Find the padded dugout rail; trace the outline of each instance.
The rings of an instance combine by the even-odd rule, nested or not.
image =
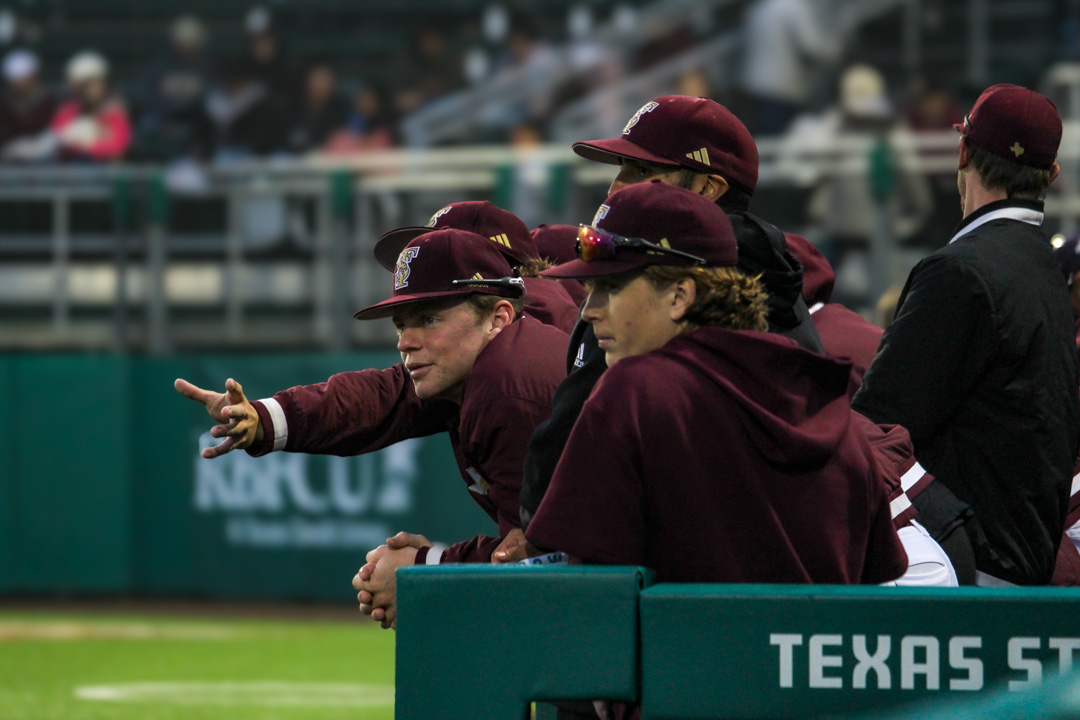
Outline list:
[[[690,585],[661,584],[641,593],[643,718],[807,718],[876,711],[909,703],[975,700],[982,690],[1002,688],[1005,693],[1024,691],[1080,664],[1080,590],[1064,588],[984,588],[928,589],[819,586]]]
[[[638,699],[639,680],[638,653],[638,605],[641,589],[651,584],[652,571],[628,567],[545,567],[459,565],[403,568],[397,572],[398,626],[396,638],[396,719],[401,720],[525,719],[531,700]]]

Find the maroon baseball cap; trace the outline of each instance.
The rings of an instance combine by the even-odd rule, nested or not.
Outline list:
[[[589,160],[617,165],[624,157],[659,164],[676,165],[700,172],[717,174],[751,194],[756,190],[759,159],[755,141],[743,123],[725,107],[709,99],[670,94],[648,102],[630,118],[620,138],[575,143],[572,148],[579,155]]]
[[[395,269],[401,250],[413,239],[434,229],[440,230],[450,228],[469,231],[484,236],[515,264],[520,264],[539,257],[536,246],[525,224],[517,216],[486,201],[466,201],[447,205],[433,215],[427,227],[406,227],[390,231],[381,236],[375,245],[374,252],[377,261],[387,270]]]
[[[1062,135],[1062,123],[1055,105],[1048,98],[1028,88],[1009,84],[997,84],[986,89],[979,97],[962,124],[953,125],[971,144],[1012,162],[1040,169],[1049,169],[1053,165]]]
[[[728,217],[716,204],[698,193],[654,181],[629,186],[614,193],[599,207],[592,226],[604,232],[630,238],[638,238],[704,259],[706,266],[735,266],[738,259],[736,238]],[[541,272],[544,277],[580,279],[611,276],[653,265],[688,265],[687,258],[674,255],[630,248],[619,248],[614,258],[588,261],[579,258]]]
[[[390,317],[397,307],[406,303],[463,296],[475,293],[488,294],[511,298],[522,298],[526,292],[521,278],[511,277],[512,271],[507,261],[490,240],[472,232],[454,229],[427,232],[409,241],[399,254],[394,270],[393,295],[388,299],[357,312],[353,317],[363,320]]]
[[[530,233],[538,250],[539,256],[548,260],[554,264],[560,264],[571,261],[577,258],[576,248],[578,229],[577,225],[553,225],[541,224]]]

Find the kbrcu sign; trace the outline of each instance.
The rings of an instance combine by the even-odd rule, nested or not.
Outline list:
[[[420,440],[406,440],[375,453],[348,458],[277,452],[256,459],[239,450],[209,461],[197,453],[193,459],[193,507],[198,514],[223,517],[226,544],[260,548],[306,548],[369,549],[383,543],[390,533],[390,520],[413,511],[415,486],[419,475]],[[198,452],[221,441],[205,433],[199,437]]]

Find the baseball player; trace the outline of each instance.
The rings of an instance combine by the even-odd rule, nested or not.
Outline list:
[[[590,280],[592,288],[582,315],[592,325],[609,367],[582,410],[551,484],[525,534],[536,550],[562,550],[587,563],[644,565],[654,569],[660,582],[881,583],[901,577],[908,563],[892,523],[886,489],[878,478],[873,454],[863,434],[853,427],[846,393],[850,364],[801,349],[789,340],[765,332],[766,303],[760,283],[738,271],[736,236],[722,209],[697,194],[656,182],[625,188],[609,197],[595,226],[582,228],[581,259],[544,271],[546,275]]]
[[[1055,157],[1061,135],[1061,121],[1051,101],[1035,92],[1013,85],[996,85],[984,91],[960,127],[958,181],[964,217],[948,244],[913,268],[901,296],[894,321],[884,333],[880,349],[852,403],[854,408],[877,422],[901,423],[911,434],[919,462],[936,478],[916,500],[921,520],[946,550],[963,581],[962,564],[953,553],[970,547],[978,585],[1045,584],[1052,579],[1080,437],[1080,399],[1077,394],[1078,359],[1068,294],[1041,226],[1044,194],[1058,173]]]
[[[179,392],[204,404],[218,423],[210,432],[225,441],[203,453],[210,458],[241,447],[256,456],[275,451],[354,455],[377,450],[404,439],[448,432],[461,475],[471,496],[498,525],[502,536],[519,527],[518,498],[526,443],[536,425],[549,414],[552,393],[565,374],[562,352],[568,337],[562,331],[521,315],[524,286],[489,239],[463,230],[431,231],[410,241],[401,251],[394,273],[393,296],[355,314],[361,320],[392,317],[397,328],[402,362],[389,369],[341,373],[318,385],[295,387],[255,403],[244,399],[240,386],[230,381],[227,394],[216,394],[177,380]],[[382,607],[372,616],[388,626],[394,621],[393,568],[407,563],[487,562],[500,539],[482,536],[444,548],[435,546],[421,536],[408,535],[408,546],[379,549],[379,572],[365,588],[364,600]]]
[[[672,95],[649,101],[630,118],[620,138],[574,143],[574,151],[586,159],[621,166],[609,189],[612,193],[631,184],[653,180],[688,189],[718,204],[728,214],[739,246],[738,268],[750,276],[760,276],[769,299],[769,330],[796,340],[802,346],[816,352],[825,352],[801,295],[802,268],[786,249],[785,233],[749,211],[749,204],[758,181],[758,156],[756,144],[744,125],[727,109],[709,99]],[[522,489],[522,522],[526,526],[543,496],[581,406],[606,368],[589,324],[582,322],[572,332],[567,362],[572,371],[556,393],[551,418],[540,426],[530,443]],[[499,552],[497,559],[512,558]]]
[[[575,300],[560,283],[539,276],[539,272],[546,267],[527,227],[517,216],[486,201],[465,201],[445,206],[433,215],[427,227],[406,227],[390,231],[381,236],[374,248],[375,258],[385,268],[393,271],[401,250],[412,239],[433,229],[458,229],[473,232],[489,239],[524,279],[526,291],[525,302],[525,314],[570,334],[576,324],[580,302]]]

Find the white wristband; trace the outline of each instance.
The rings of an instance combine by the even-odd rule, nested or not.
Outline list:
[[[425,559],[426,561],[425,565],[440,565],[443,552],[447,549],[447,545],[439,543],[433,543]]]
[[[287,443],[288,435],[288,427],[286,418],[283,410],[279,402],[272,398],[260,399],[269,414],[273,427],[274,436],[272,451],[280,451],[284,449]]]

